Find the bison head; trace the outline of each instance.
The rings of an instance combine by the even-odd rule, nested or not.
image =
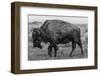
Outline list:
[[[35,28],[35,30],[34,28],[32,33],[33,43],[33,47],[37,47],[41,49],[42,49],[41,43],[42,39],[41,36],[41,32],[39,28]]]

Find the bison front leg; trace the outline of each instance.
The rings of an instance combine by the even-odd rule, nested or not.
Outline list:
[[[51,58],[52,54],[51,54],[53,46],[50,44],[48,47],[48,54]]]
[[[51,43],[48,48],[48,54],[51,58],[52,56],[52,50],[54,47],[54,56],[56,57],[57,56],[57,52],[58,48],[56,44]]]
[[[73,53],[76,47],[76,43],[74,42],[72,42],[72,50],[70,54],[70,57],[72,57],[72,53]]]
[[[54,49],[55,55],[54,54],[55,58],[57,56],[57,52],[58,48],[57,45],[54,45]]]

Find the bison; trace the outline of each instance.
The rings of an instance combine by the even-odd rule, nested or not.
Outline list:
[[[72,56],[72,54],[76,47],[76,44],[78,44],[81,50],[81,54],[83,54],[82,42],[81,41],[80,28],[75,25],[68,22],[66,22],[62,20],[46,20],[42,25],[40,28],[37,28],[33,29],[32,35],[33,43],[33,47],[37,47],[41,49],[42,49],[41,42],[47,43],[51,44],[48,46],[48,54],[51,58],[52,54],[52,50],[54,49],[54,54],[55,52],[54,56],[56,57],[56,52],[57,54],[58,46],[56,45],[61,44],[65,44],[71,42],[72,42],[72,50],[69,56]]]

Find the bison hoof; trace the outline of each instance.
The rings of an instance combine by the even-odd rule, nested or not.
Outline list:
[[[52,57],[50,54],[49,57]]]
[[[81,55],[83,55],[84,54],[82,50]]]
[[[71,57],[72,57],[72,54],[68,55]]]

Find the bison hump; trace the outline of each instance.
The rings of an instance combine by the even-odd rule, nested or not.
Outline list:
[[[54,39],[59,38],[60,38],[66,35],[70,35],[71,34],[75,31],[78,31],[80,29],[75,25],[71,24],[71,23],[60,20],[46,20],[41,27],[41,28],[46,34],[47,35],[51,38],[56,38]]]
[[[44,31],[45,30],[49,28],[56,29],[62,29],[60,30],[65,29],[79,29],[77,26],[68,22],[66,22],[62,20],[46,20],[41,27]]]

